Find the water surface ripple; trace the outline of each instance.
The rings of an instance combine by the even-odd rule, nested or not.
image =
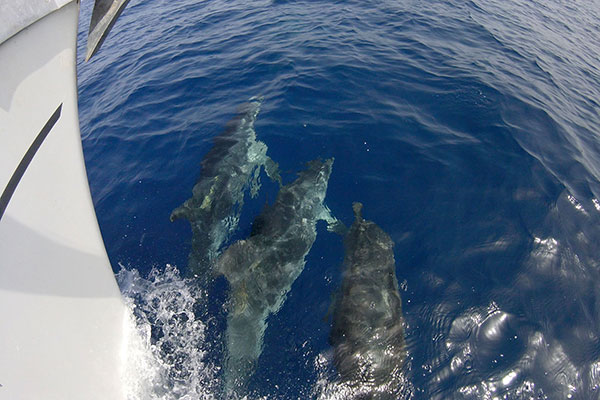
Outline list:
[[[415,399],[598,399],[600,374],[600,143],[600,2],[526,0],[340,1],[132,1],[95,58],[78,64],[80,120],[90,185],[108,253],[122,284],[135,278],[142,290],[123,285],[124,295],[138,306],[134,318],[140,329],[151,329],[145,345],[166,367],[159,375],[168,382],[158,390],[154,382],[142,398],[218,398],[223,357],[222,334],[225,328],[227,285],[222,279],[201,306],[179,305],[173,316],[195,312],[197,317],[172,326],[191,339],[168,341],[149,302],[169,304],[164,284],[184,297],[197,292],[169,264],[185,274],[191,239],[189,224],[169,221],[170,212],[188,198],[200,172],[200,162],[239,104],[257,94],[265,98],[255,126],[258,139],[268,144],[270,156],[280,164],[283,181],[288,184],[308,159],[336,157],[325,202],[339,219],[352,223],[352,201],[364,202],[365,213],[390,235],[395,244],[396,272],[401,288],[409,362],[405,372]],[[251,399],[345,398],[335,387],[336,375],[327,338],[332,321],[325,319],[332,295],[341,283],[342,240],[318,225],[317,239],[281,310],[269,318],[264,347],[248,392]],[[278,188],[264,177],[260,197],[246,202],[234,240],[247,236],[264,203],[274,201]],[[82,57],[89,8],[84,2],[78,46]],[[186,360],[182,367],[168,369],[174,354]],[[201,331],[195,337],[189,321]]]

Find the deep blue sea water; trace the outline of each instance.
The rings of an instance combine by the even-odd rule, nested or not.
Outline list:
[[[364,216],[380,225],[395,241],[396,273],[400,283],[409,363],[406,371],[416,399],[600,399],[600,35],[600,3],[596,1],[525,0],[339,1],[131,1],[99,52],[88,64],[82,61],[91,4],[82,3],[78,67],[80,121],[88,175],[99,222],[112,265],[134,315],[148,356],[138,359],[140,382],[132,391],[132,398],[220,398],[223,356],[222,337],[225,326],[227,286],[222,277],[209,292],[196,287],[186,276],[192,234],[186,221],[169,222],[169,213],[187,199],[200,174],[202,158],[241,104],[256,94],[265,97],[256,125],[257,138],[267,144],[269,155],[280,164],[284,182],[290,182],[309,159],[336,157],[325,201],[335,216],[347,224],[352,223],[352,201],[364,202]],[[248,390],[249,399],[345,398],[330,389],[336,378],[328,338],[331,321],[326,318],[332,296],[341,283],[342,240],[319,223],[317,239],[282,309],[268,320],[264,349]],[[249,235],[253,218],[276,197],[277,187],[263,175],[260,195],[246,202],[234,241]]]

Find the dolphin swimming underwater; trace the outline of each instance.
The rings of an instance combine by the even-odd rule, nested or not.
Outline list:
[[[192,230],[192,243],[188,266],[191,273],[205,280],[212,278],[212,267],[222,245],[237,227],[246,189],[251,185],[251,196],[255,196],[259,187],[258,180],[261,167],[264,167],[268,176],[281,183],[277,164],[266,155],[267,147],[263,142],[256,140],[254,125],[263,99],[254,97],[240,107],[238,115],[227,124],[225,131],[214,139],[214,145],[201,162],[202,169],[201,176],[193,188],[191,198],[173,211],[170,217],[171,221],[184,218],[190,221]]]
[[[333,359],[342,383],[348,390],[344,398],[365,400],[403,399],[409,397],[406,393],[411,391],[402,370],[406,357],[401,298],[396,277],[392,240],[378,225],[362,218],[362,203],[353,203],[355,219],[344,240],[345,248],[344,270],[341,291],[334,303],[332,328],[329,340],[334,349]]]
[[[316,222],[322,219],[328,222],[330,230],[337,228],[337,222],[323,203],[326,193],[334,158],[323,161],[315,159],[307,164],[307,168],[299,173],[295,181],[281,188],[276,200],[272,206],[266,206],[262,213],[254,220],[252,233],[248,239],[238,241],[225,250],[217,262],[217,271],[226,276],[230,286],[230,305],[227,321],[226,339],[227,353],[225,372],[225,391],[229,395],[242,393],[261,353],[267,317],[279,310],[293,283],[303,270],[306,256],[310,250],[316,238]]]

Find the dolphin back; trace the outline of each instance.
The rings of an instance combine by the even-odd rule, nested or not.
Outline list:
[[[334,363],[342,381],[354,388],[359,395],[351,398],[362,399],[396,399],[403,388],[405,379],[403,372],[403,368],[406,357],[401,299],[396,276],[392,239],[374,222],[364,220],[362,216],[362,204],[354,203],[355,220],[345,238],[345,253],[343,277],[341,290],[334,304],[333,322],[329,340],[334,348]]]
[[[323,204],[334,159],[310,161],[294,181],[281,188],[274,203],[264,207],[260,215],[255,218],[250,236],[233,244],[223,252],[216,262],[216,271],[225,276],[229,284],[230,293],[228,307],[226,338],[227,353],[224,376],[225,392],[230,395],[242,397],[262,351],[268,316],[277,313],[284,302],[294,282],[301,273],[306,263],[305,259],[315,241],[317,233],[316,226],[319,219],[334,220]]]
[[[253,242],[249,240],[241,240],[231,245],[221,254],[216,263],[216,273],[224,275],[231,285],[241,280],[247,276],[252,262],[258,258],[259,249],[255,246]]]
[[[262,97],[252,97],[249,101],[241,105],[236,116],[228,122],[223,132],[213,139],[213,146],[203,158],[201,162],[201,175],[192,190],[192,196],[170,214],[170,221],[184,219],[190,221],[192,232],[192,242],[188,265],[189,273],[204,279],[210,280],[214,274],[214,263],[221,251],[223,244],[227,242],[237,228],[244,202],[245,192],[249,189],[251,197],[255,197],[260,187],[260,173],[263,168],[271,179],[280,182],[278,165],[268,157],[266,144],[256,139],[254,125],[262,103]]]

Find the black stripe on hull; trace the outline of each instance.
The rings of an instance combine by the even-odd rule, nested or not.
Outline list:
[[[11,177],[0,198],[0,220],[1,220],[10,200],[29,165],[35,155],[53,127],[58,120],[60,118],[63,104],[61,103],[46,123],[27,151]]]

